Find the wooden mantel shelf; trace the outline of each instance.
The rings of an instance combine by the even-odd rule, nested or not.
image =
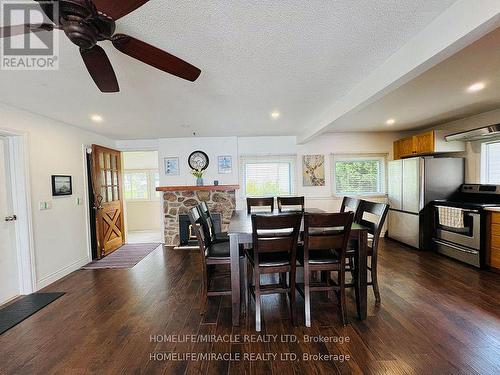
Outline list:
[[[155,191],[218,191],[225,191],[236,190],[241,187],[238,185],[208,185],[206,186],[171,186],[157,187]]]

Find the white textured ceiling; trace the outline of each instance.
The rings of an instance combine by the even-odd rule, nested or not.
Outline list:
[[[0,101],[71,124],[121,139],[187,136],[194,131],[201,136],[232,135],[296,135],[315,115],[347,92],[452,4],[455,0],[314,0],[250,1],[246,0],[176,1],[153,0],[136,11],[118,21],[118,32],[130,34],[180,57],[199,67],[203,73],[194,84],[158,71],[117,52],[107,43],[100,43],[107,51],[120,83],[121,92],[117,94],[103,94],[98,91],[85,69],[76,47],[60,34],[60,70],[52,72],[22,72],[0,71]],[[89,119],[91,112],[104,115],[105,123],[93,124]],[[278,121],[270,120],[269,113],[277,108],[283,115]]]
[[[500,28],[498,28],[427,71],[421,75],[359,111],[354,111],[338,119],[328,126],[325,130],[338,132],[347,131],[363,131],[369,129],[376,131],[399,130],[411,130],[421,127],[426,127],[487,111],[500,108]],[[481,81],[486,85],[482,91],[470,93],[466,90],[470,85]],[[385,123],[388,118],[396,119],[396,124],[389,126]]]

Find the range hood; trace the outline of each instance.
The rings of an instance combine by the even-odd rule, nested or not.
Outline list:
[[[467,141],[484,140],[497,137],[500,137],[500,124],[491,125],[475,129],[457,133],[452,134],[445,137],[447,142],[452,141]]]

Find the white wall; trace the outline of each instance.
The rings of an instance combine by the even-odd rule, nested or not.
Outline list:
[[[238,184],[237,147],[237,137],[191,137],[189,138],[169,138],[159,139],[158,143],[160,176],[160,186],[196,185],[196,178],[190,174],[190,169],[188,165],[188,157],[193,151],[200,150],[206,152],[210,161],[209,166],[205,172],[203,177],[205,185],[213,185],[214,180],[218,180],[220,185]],[[179,157],[180,169],[180,174],[177,176],[165,176],[164,159],[168,157]],[[232,156],[233,162],[232,174],[218,174],[218,156],[227,156]]]
[[[385,133],[327,133],[304,144],[296,144],[296,136],[254,137],[172,138],[159,140],[160,182],[161,186],[186,185],[195,185],[195,179],[189,172],[187,158],[192,151],[201,150],[207,153],[210,159],[210,165],[204,177],[206,185],[212,184],[214,179],[218,179],[220,184],[240,184],[238,155],[268,155],[293,154],[297,155],[296,170],[296,194],[306,196],[306,206],[311,207],[319,207],[331,210],[338,210],[342,197],[332,197],[331,174],[331,153],[351,154],[384,153],[392,158],[393,141],[401,137],[401,133],[391,132]],[[322,187],[302,187],[302,156],[308,154],[325,154],[325,175],[326,185]],[[180,156],[180,176],[164,176],[163,158]],[[217,167],[217,159],[218,155],[231,155],[233,159],[233,173],[228,175],[218,174]],[[237,207],[241,209],[245,206],[244,198],[239,190],[237,202]]]
[[[34,245],[37,288],[45,286],[86,264],[89,260],[89,247],[87,231],[87,219],[88,204],[85,199],[80,206],[76,204],[76,197],[85,198],[85,170],[83,146],[95,143],[107,146],[113,146],[112,142],[105,137],[89,132],[37,115],[0,104],[0,129],[26,133],[28,137],[29,167]],[[51,178],[53,174],[71,175],[73,179],[73,195],[69,197],[52,197],[51,188]],[[51,202],[52,209],[41,211],[37,207],[41,201]]]

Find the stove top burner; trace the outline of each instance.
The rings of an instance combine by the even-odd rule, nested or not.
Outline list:
[[[434,205],[440,205],[444,206],[461,208],[468,209],[475,209],[480,210],[489,207],[500,207],[500,203],[482,203],[467,201],[442,200],[435,200],[437,201],[433,201]]]

